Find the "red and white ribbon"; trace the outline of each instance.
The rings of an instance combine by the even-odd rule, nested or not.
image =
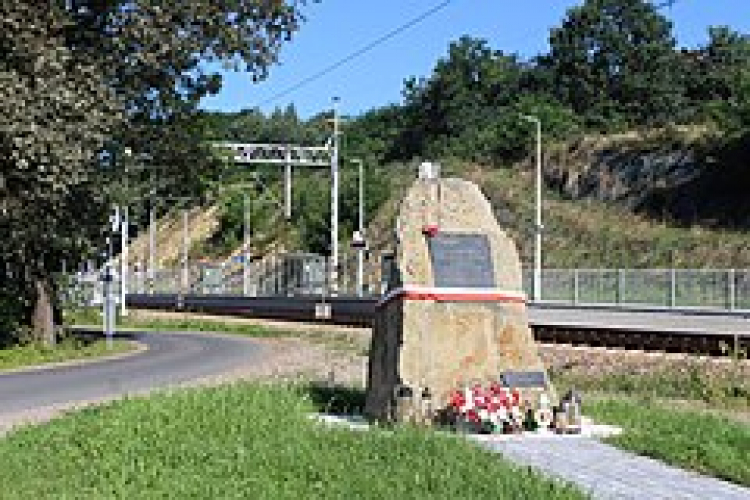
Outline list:
[[[395,299],[416,301],[417,300],[425,301],[462,302],[496,302],[524,304],[527,299],[526,295],[520,292],[503,290],[495,288],[471,288],[449,287],[432,287],[417,285],[405,285],[389,292],[378,302],[378,308]]]

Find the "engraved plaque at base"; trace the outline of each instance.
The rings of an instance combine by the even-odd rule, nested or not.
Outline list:
[[[501,377],[503,385],[507,387],[520,388],[542,388],[546,387],[547,383],[546,375],[544,371],[507,371],[502,373]]]

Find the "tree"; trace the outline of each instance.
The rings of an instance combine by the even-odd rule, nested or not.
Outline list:
[[[370,110],[357,117],[346,125],[342,139],[344,148],[349,156],[361,159],[368,165],[383,164],[402,157],[399,141],[405,128],[404,123],[404,112],[401,106],[393,104],[385,107]]]
[[[523,67],[514,55],[507,55],[489,48],[486,41],[465,36],[450,44],[447,57],[439,60],[429,79],[417,80],[413,78],[406,81],[404,92],[404,132],[400,147],[406,159],[419,155],[436,156],[461,152],[450,151],[457,138],[463,135],[460,144],[466,145],[466,134],[470,131],[477,132],[503,108],[518,98]]]
[[[750,36],[735,32],[726,27],[709,27],[709,41],[705,46],[695,50],[682,50],[681,55],[684,69],[683,73],[686,77],[686,92],[693,108],[701,115],[707,115],[725,126],[731,126],[741,120],[743,101],[746,97],[748,77],[750,73]]]
[[[299,26],[301,2],[230,0],[218,3],[206,0],[186,2],[93,0],[17,1],[0,4],[0,193],[2,221],[0,228],[0,271],[13,277],[20,294],[4,294],[3,310],[23,317],[4,320],[6,324],[29,323],[33,317],[42,319],[35,326],[38,338],[51,340],[50,313],[55,299],[53,276],[65,258],[72,267],[94,251],[106,219],[106,206],[127,183],[147,182],[122,154],[127,147],[144,166],[159,170],[163,190],[178,195],[197,192],[221,165],[209,152],[193,119],[200,98],[221,88],[220,75],[206,72],[204,62],[221,61],[236,69],[243,68],[257,79],[265,77],[281,46]]]
[[[570,9],[562,25],[552,30],[550,37],[551,51],[548,60],[554,75],[555,94],[578,113],[585,116],[590,125],[605,129],[619,122],[625,125],[649,126],[669,122],[681,107],[683,91],[679,76],[671,23],[659,13],[655,7],[644,0],[587,0],[583,5]]]
[[[122,120],[121,105],[94,65],[81,58],[64,43],[65,17],[58,9],[47,9],[43,4],[5,2],[0,17],[0,44],[3,54],[0,72],[0,162],[3,220],[0,253],[3,263],[15,280],[23,280],[22,286],[17,286],[19,304],[8,309],[30,315],[34,309],[33,297],[49,297],[52,292],[51,272],[59,270],[59,261],[80,251],[84,240],[92,236],[91,229],[101,224],[101,197],[92,184],[97,180],[96,171],[87,167],[104,144],[110,132]],[[44,322],[35,326],[41,337],[51,342],[52,328],[48,320],[52,315],[38,310],[35,316]],[[41,308],[49,308],[51,304],[41,304]]]

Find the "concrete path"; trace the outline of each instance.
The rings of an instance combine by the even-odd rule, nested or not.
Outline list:
[[[547,474],[576,484],[595,499],[621,499],[676,500],[680,499],[709,500],[750,500],[750,489],[667,465],[657,460],[635,455],[589,438],[567,437],[556,437],[547,439],[521,439],[491,441],[481,440],[481,444],[519,464],[531,466]]]

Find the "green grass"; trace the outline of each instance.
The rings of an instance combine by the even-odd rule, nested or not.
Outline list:
[[[623,435],[607,440],[613,445],[678,466],[750,486],[750,381],[741,363],[725,364],[720,368],[684,362],[656,369],[644,368],[639,372],[629,372],[634,368],[614,365],[610,368],[596,372],[571,370],[550,374],[561,395],[570,387],[575,387],[584,393],[583,412],[598,422],[621,426],[624,431]]]
[[[691,400],[699,401],[715,408],[729,408],[750,411],[750,379],[747,368],[739,362],[725,365],[720,369],[708,370],[700,365],[684,362],[676,366],[645,370],[640,373],[628,373],[614,367],[611,371],[601,370],[597,373],[574,371],[551,372],[551,378],[561,392],[571,387],[587,392],[599,392],[612,394],[653,398]]]
[[[196,319],[191,318],[177,319],[171,318],[167,319],[123,317],[118,314],[115,324],[117,329],[161,330],[174,331],[217,332],[245,335],[256,337],[275,337],[293,334],[279,329],[275,329],[257,325],[242,324],[226,322],[220,320]],[[102,317],[96,309],[89,308],[82,310],[66,313],[65,320],[66,324],[73,326],[102,326]]]
[[[750,487],[750,425],[740,423],[730,419],[697,411],[678,410],[647,399],[610,398],[592,399],[583,410],[597,420],[623,427],[623,434],[606,440],[616,446],[672,464],[731,481]]]
[[[0,349],[0,371],[49,363],[100,357],[130,351],[136,348],[132,342],[117,339],[113,340],[112,348],[108,350],[106,341],[102,339],[90,340],[77,339],[72,337],[59,342],[56,346],[52,347],[33,343],[4,349]]]
[[[116,402],[103,407],[85,410],[42,426],[19,429],[0,441],[0,481],[3,498],[256,498],[260,499],[371,498],[486,498],[561,499],[584,498],[581,493],[573,488],[545,478],[527,468],[512,465],[497,455],[464,441],[413,428],[364,432],[325,428],[305,416],[316,409],[314,398],[305,390],[244,384],[216,388],[184,391]]]

